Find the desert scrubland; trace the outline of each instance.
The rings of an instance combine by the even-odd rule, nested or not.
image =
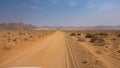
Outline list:
[[[0,68],[19,67],[32,67],[51,68],[120,68],[120,31],[118,30],[64,30],[53,31],[49,30],[45,31],[46,30],[41,31],[37,30],[0,30]]]
[[[120,64],[120,31],[118,30],[97,30],[93,31],[95,30],[91,31],[88,30],[84,31],[68,31],[69,35],[73,37],[71,38],[73,38],[81,45],[88,50],[89,50],[89,52],[97,58],[98,58],[98,62],[102,62],[104,64],[109,68],[118,68],[120,67],[119,62]],[[88,63],[91,63],[92,59],[91,62],[89,59]],[[102,68],[101,66],[100,68]]]
[[[26,50],[26,48],[28,48],[32,46],[32,44],[31,46],[32,42],[34,42],[39,39],[44,37],[45,36],[49,35],[53,33],[53,31],[41,31],[27,30],[0,30],[0,63],[1,63],[6,60],[7,60],[12,57],[12,56],[17,54],[17,53],[21,51]]]

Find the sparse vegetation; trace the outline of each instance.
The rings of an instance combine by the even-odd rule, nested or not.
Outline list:
[[[78,41],[83,42],[87,41],[85,42],[93,43],[95,45],[101,45],[99,46],[105,45],[109,45],[111,40],[112,43],[117,43],[112,45],[119,45],[118,40],[120,40],[119,38],[120,36],[119,31],[111,31],[113,30],[109,31],[103,31],[105,30],[101,31],[103,30],[99,31],[101,30],[97,31],[98,30],[94,31],[86,31],[88,30],[84,31],[86,30],[83,30],[79,31],[68,31],[69,34],[70,32],[70,36],[74,36],[77,40]],[[116,36],[117,36],[117,37],[116,38]]]
[[[101,62],[101,60],[96,57],[96,55],[101,56],[106,56],[111,58],[112,59],[111,55],[114,55],[113,59],[120,55],[120,48],[119,44],[120,38],[118,38],[118,34],[120,33],[113,32],[91,31],[69,31],[69,33],[64,36],[63,36],[65,33],[58,35],[59,37],[59,38],[57,37],[57,34],[59,34],[59,32],[52,35],[55,38],[54,39],[59,39],[63,41],[61,43],[63,43],[63,47],[66,47],[66,42],[64,42],[64,37],[65,38],[69,40],[71,51],[74,52],[74,55],[81,59],[80,64],[83,64],[85,66],[89,64],[94,64],[96,66],[100,64]],[[49,34],[54,33],[51,31],[46,31],[24,30],[0,30],[0,42],[1,48],[0,46],[1,52],[2,53],[3,51],[3,55],[7,56],[6,55],[11,57],[11,54],[14,54],[14,55],[18,54],[23,50],[23,51],[28,49],[32,46],[33,46],[33,42],[31,45],[31,42],[38,40],[37,42],[37,46],[36,46],[36,42],[34,42],[36,47],[40,45],[42,44],[38,44],[39,42],[39,38],[40,38],[44,36],[48,35],[49,36]],[[55,42],[52,40],[53,38],[50,37],[51,38],[47,39],[53,43]],[[48,40],[46,40],[42,42],[43,44],[41,45],[46,45],[46,41]],[[58,42],[58,43],[53,44],[56,45],[60,43],[59,42],[59,41],[55,41]],[[38,52],[40,47],[39,48],[35,48],[35,49],[39,49],[37,50]],[[6,60],[6,57],[5,57],[3,61]],[[31,49],[30,49],[30,51],[35,51]],[[52,43],[48,42],[49,43],[48,45]],[[60,38],[61,37],[62,35],[63,38]],[[54,45],[52,48],[54,49]],[[110,43],[114,43],[115,44],[112,44]],[[15,52],[15,54],[14,53],[11,52]],[[67,35],[68,35],[70,36],[66,36]],[[108,43],[109,43],[109,44],[105,44]],[[65,48],[64,48],[63,49],[67,49]],[[65,32],[67,33],[67,31]],[[61,51],[63,52],[63,50]],[[106,46],[103,46],[104,45]],[[58,48],[59,50],[59,47]],[[65,51],[67,50],[64,50]]]
[[[75,33],[71,33],[71,36],[76,36],[76,34]]]
[[[36,27],[30,24],[18,23],[0,23],[0,29],[9,30],[30,30],[36,28]],[[10,34],[10,32],[7,33]],[[18,27],[19,27],[19,28],[18,29]]]
[[[81,62],[84,64],[85,64],[88,62],[86,61]]]
[[[118,37],[120,37],[120,34],[118,34]]]
[[[99,35],[109,35],[106,33],[99,33]]]
[[[94,45],[98,45],[101,46],[106,45],[105,40],[101,38],[99,38],[95,36],[93,36],[92,38],[91,36],[90,42],[96,44]]]
[[[5,50],[10,50],[13,46],[11,45],[15,44],[16,45],[21,43],[22,42],[28,42],[32,40],[32,41],[36,39],[41,38],[41,37],[46,35],[49,34],[54,33],[51,31],[41,31],[27,30],[0,30],[0,39],[1,37],[0,41],[0,45],[3,45],[2,49],[3,48]],[[5,45],[4,46],[4,44],[5,44]]]
[[[120,53],[120,50],[116,51],[119,53]]]
[[[98,50],[96,51],[95,52],[95,53],[100,54],[101,54],[103,53],[99,50]]]
[[[88,35],[87,33],[85,37],[88,38],[90,38],[94,35],[92,35],[88,33]]]
[[[77,41],[84,42],[85,41],[82,37],[81,39],[79,36]]]
[[[9,44],[5,45],[4,44],[3,49],[8,50],[10,50],[12,46],[13,45],[7,45]]]
[[[98,37],[94,36],[93,35],[90,39],[90,42],[95,43],[98,39]]]
[[[16,40],[18,39],[13,39],[14,42],[18,41]]]
[[[77,36],[80,36],[82,34],[78,33],[77,32]]]

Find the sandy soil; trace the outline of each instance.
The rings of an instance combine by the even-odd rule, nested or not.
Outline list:
[[[106,59],[106,57],[100,56],[95,53],[94,52],[95,49],[92,47],[85,46],[88,44],[83,43],[79,43],[72,38],[68,35],[65,33],[61,31],[58,31],[40,41],[36,42],[33,44],[29,44],[34,46],[31,46],[31,48],[26,48],[26,50],[18,52],[19,53],[17,56],[17,54],[12,58],[8,60],[3,62],[0,64],[0,68],[18,67],[33,67],[50,68],[120,68],[118,63],[115,60],[113,61],[117,63],[112,64],[111,62],[114,60],[110,59]],[[110,60],[112,61],[109,61]]]

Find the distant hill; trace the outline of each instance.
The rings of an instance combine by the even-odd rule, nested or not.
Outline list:
[[[120,30],[120,26],[96,26],[92,28],[102,29],[115,30]]]
[[[0,23],[0,29],[3,30],[30,30],[36,28],[36,27],[30,24],[18,23]]]
[[[120,26],[84,26],[86,27],[82,26],[77,27],[73,26],[72,27],[70,26],[66,27],[62,26],[63,27],[59,26],[61,27],[57,26],[59,27],[55,26],[57,27],[52,26],[54,27],[40,27],[35,29],[38,30],[120,30]]]
[[[54,26],[48,27],[50,26],[46,27],[46,26],[41,27],[37,27],[30,24],[18,23],[0,23],[0,30],[30,30],[34,29],[39,30],[120,30],[120,26],[103,26],[105,25],[99,26],[88,26],[84,27],[78,26],[80,27],[71,26],[73,27],[69,26],[68,27],[62,26]]]

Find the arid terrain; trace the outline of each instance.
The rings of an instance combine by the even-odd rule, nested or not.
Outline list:
[[[0,68],[120,68],[120,0],[0,0]]]
[[[55,31],[49,30],[0,30],[0,68],[4,68],[21,67],[31,67],[50,68],[120,68],[120,31],[118,30],[64,30],[59,30]]]

